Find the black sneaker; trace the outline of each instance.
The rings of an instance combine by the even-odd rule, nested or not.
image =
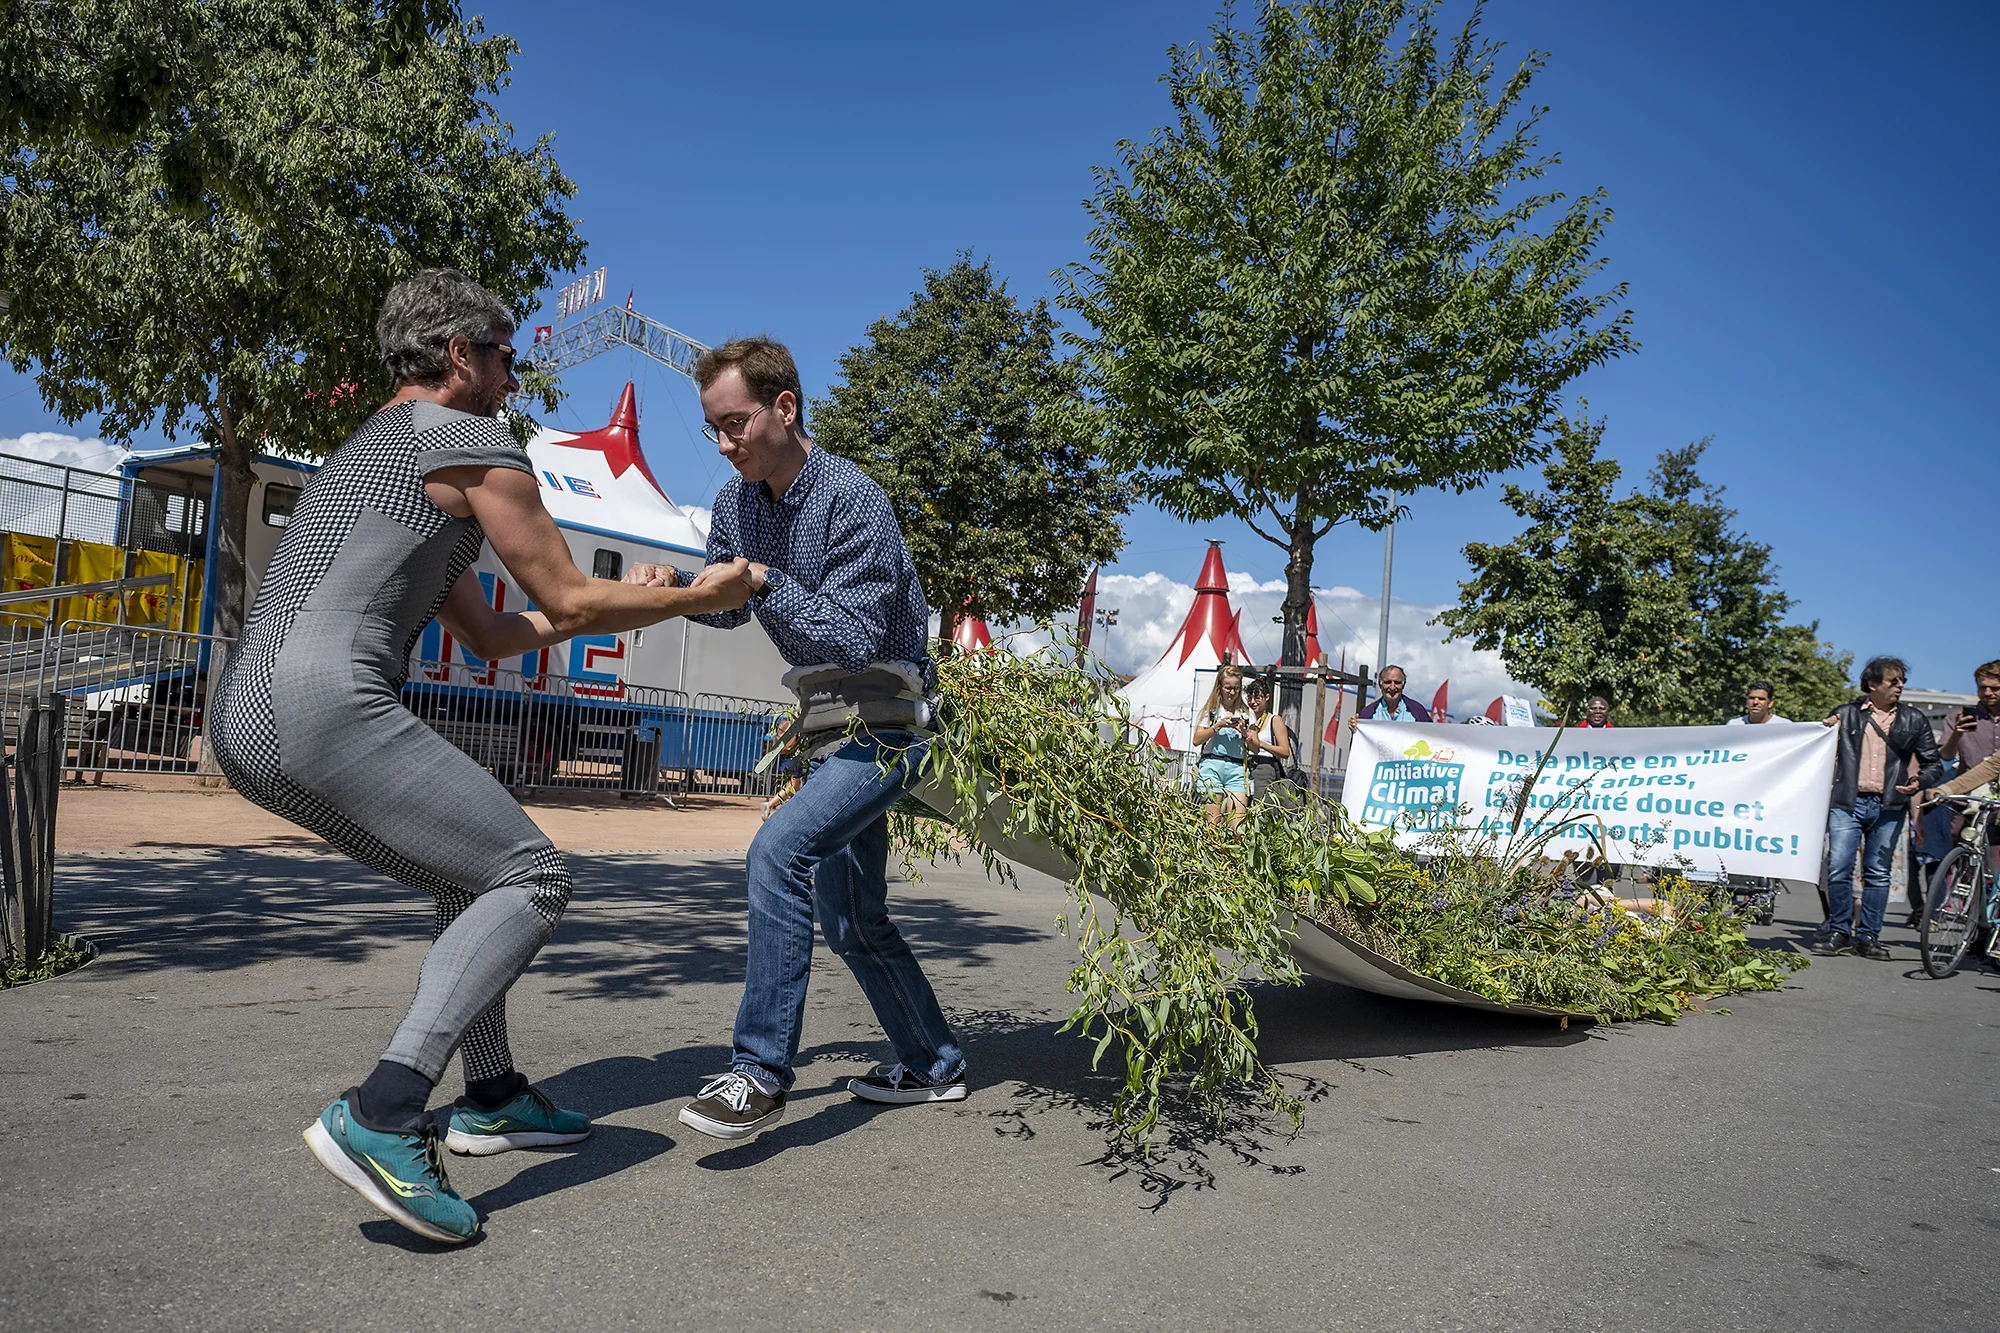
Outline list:
[[[1810,952],[1816,955],[1829,957],[1852,951],[1852,938],[1847,932],[1837,931],[1829,931],[1821,934],[1810,946]]]
[[[968,1096],[968,1090],[962,1073],[956,1078],[938,1083],[930,1083],[898,1063],[877,1066],[867,1074],[850,1080],[848,1086],[851,1093],[860,1099],[887,1104],[914,1104],[963,1100]]]
[[[702,1087],[694,1100],[680,1109],[678,1116],[680,1122],[702,1133],[723,1140],[741,1139],[777,1123],[783,1116],[786,1097],[785,1092],[767,1093],[754,1079],[739,1071],[732,1071],[713,1079]]]
[[[1857,936],[1854,941],[1853,951],[1857,956],[1878,961],[1891,961],[1892,955],[1876,938],[1867,936]]]

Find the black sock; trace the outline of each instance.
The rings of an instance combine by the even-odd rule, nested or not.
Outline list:
[[[382,1060],[355,1091],[352,1107],[355,1117],[364,1127],[387,1133],[419,1133],[424,1122],[426,1107],[435,1083],[417,1071],[401,1064]]]
[[[496,1110],[529,1087],[529,1081],[517,1071],[511,1069],[503,1074],[476,1080],[468,1079],[466,1083],[466,1100],[482,1109]]]

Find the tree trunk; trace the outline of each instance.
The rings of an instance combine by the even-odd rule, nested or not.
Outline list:
[[[1282,664],[1288,666],[1312,665],[1306,662],[1307,620],[1312,601],[1311,577],[1314,558],[1314,545],[1308,487],[1301,484],[1288,535],[1290,541],[1286,566],[1287,592],[1282,606],[1283,624]],[[1286,681],[1280,699],[1279,710],[1294,737],[1302,735],[1304,690],[1301,682]]]
[[[1288,589],[1282,607],[1283,625],[1281,664],[1290,667],[1305,666],[1308,612],[1311,605],[1311,574],[1313,562],[1313,489],[1308,481],[1300,480],[1286,527],[1288,542],[1286,572]],[[1302,682],[1286,681],[1278,693],[1278,709],[1293,737],[1300,736],[1304,694]],[[1301,452],[1315,445],[1320,429],[1318,407],[1308,405],[1296,419],[1292,448]],[[1310,361],[1319,340],[1314,332],[1296,333],[1293,346],[1296,358],[1302,364]]]
[[[218,413],[221,425],[217,466],[220,477],[215,514],[211,518],[216,530],[213,633],[232,640],[239,635],[246,613],[247,560],[246,549],[250,495],[254,481],[253,454],[248,441],[242,438],[237,428],[237,416],[225,398]]]

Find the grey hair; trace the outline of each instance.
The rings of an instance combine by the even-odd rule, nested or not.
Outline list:
[[[452,337],[461,335],[476,343],[492,336],[496,329],[513,330],[515,321],[509,308],[491,292],[454,268],[424,269],[394,287],[385,300],[376,325],[380,360],[395,387],[410,383],[437,385],[451,370],[447,346]]]

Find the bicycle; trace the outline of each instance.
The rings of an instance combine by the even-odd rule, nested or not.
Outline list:
[[[1993,846],[1993,826],[2000,799],[1959,796],[1942,798],[1966,811],[1969,819],[1956,844],[1939,865],[1930,880],[1928,898],[1919,927],[1920,951],[1925,971],[1933,978],[1944,979],[1956,972],[1975,943],[2000,921],[2000,862],[2000,849]],[[1986,956],[2000,959],[2000,932],[1989,934]]]

